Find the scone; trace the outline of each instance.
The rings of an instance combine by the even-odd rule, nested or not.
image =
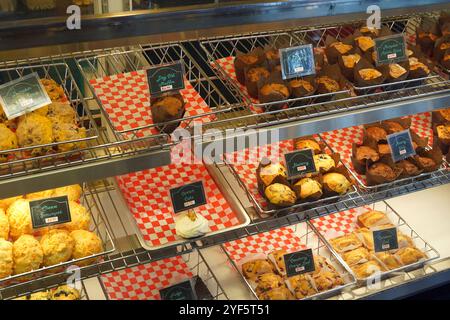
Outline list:
[[[342,236],[335,238],[329,240],[330,243],[335,250],[340,253],[348,251],[354,250],[362,246],[362,243],[354,233],[349,233]]]
[[[315,294],[317,293],[317,291],[312,282],[312,280],[310,276],[305,274],[301,274],[289,278],[288,280],[291,287],[297,299],[302,299]]]
[[[380,211],[372,210],[371,210],[362,214],[357,217],[357,223],[362,227],[370,228],[379,226],[381,225],[390,223],[390,221],[386,214]]]
[[[2,238],[0,238],[0,279],[2,279],[12,275],[13,271],[13,244],[10,242]]]
[[[258,260],[254,260],[244,263],[241,268],[242,268],[242,272],[245,278],[248,279],[255,279],[260,275],[267,273],[271,273],[275,272],[275,271],[272,264],[267,260],[263,259],[256,259]]]
[[[40,191],[32,193],[25,195],[25,198],[30,201],[32,200],[36,200],[40,199],[49,198],[53,196],[54,189],[50,189],[48,190]]]
[[[47,117],[36,114],[30,114],[25,117],[19,121],[16,133],[18,141],[19,147],[27,147],[46,144],[50,144],[54,141],[52,125],[51,121]],[[51,147],[43,147],[32,149],[31,153],[34,155],[42,155],[46,153],[51,150]]]
[[[314,282],[318,291],[320,292],[324,291],[329,290],[337,286],[344,284],[343,280],[338,273],[327,270],[322,270],[319,272],[314,274],[313,277]]]
[[[0,208],[6,211],[12,203],[19,199],[21,199],[24,197],[21,195],[19,196],[17,196],[9,198],[1,199],[0,202]]]
[[[256,279],[257,286],[255,290],[257,292],[255,293],[260,293],[268,291],[272,289],[285,286],[285,285],[284,281],[282,277],[276,274],[272,273],[268,273],[260,275]]]
[[[30,212],[29,203],[26,199],[20,199],[16,201],[8,208],[7,213],[10,226],[10,237],[14,240],[25,234],[33,234],[32,220]]]
[[[44,256],[44,260],[43,262],[45,266],[50,266],[54,265],[68,261],[71,257],[73,252],[74,245],[74,241],[70,235],[68,231],[64,230],[55,229],[51,230],[42,237],[40,242],[43,252]]]
[[[40,243],[33,236],[29,235],[22,235],[18,240],[14,242],[13,247],[14,270],[14,274],[20,274],[34,270],[39,269],[39,268],[43,262],[43,252]]]
[[[284,259],[284,255],[288,253],[284,250],[275,250],[277,251],[273,251],[270,255],[272,256],[275,263],[277,267],[281,274],[284,274],[286,271]]]
[[[48,106],[48,113],[47,115],[50,120],[55,121],[60,121],[68,123],[75,123],[77,122],[76,117],[76,113],[74,109],[69,102],[62,103],[60,102],[54,102]]]
[[[6,215],[5,211],[1,208],[0,209],[0,239],[4,238],[2,239],[8,240],[9,238],[9,232],[10,228],[8,218]]]
[[[73,123],[69,123],[58,121],[54,121],[52,124],[54,138],[55,142],[73,141],[76,140],[85,139],[87,135],[86,134],[86,130],[84,127],[80,127]],[[87,145],[85,141],[81,141],[79,142],[75,142],[60,144],[57,146],[59,151],[64,152],[79,149],[85,148]]]
[[[293,298],[292,294],[288,289],[287,287],[283,286],[284,287],[280,287],[272,289],[268,291],[262,292],[258,294],[257,295],[259,300],[293,300]]]
[[[51,100],[54,102],[62,102],[66,100],[67,100],[63,87],[61,86],[52,79],[42,79],[40,80],[44,87]]]
[[[82,188],[80,185],[76,184],[75,185],[71,185],[54,189],[53,196],[56,197],[63,196],[67,196],[70,201],[76,201],[80,200],[82,193]]]
[[[84,230],[74,230],[70,234],[74,240],[73,259],[79,259],[93,255],[101,253],[103,250],[103,245],[101,240],[95,233]],[[96,259],[90,259],[77,263],[81,266],[91,264]]]
[[[80,230],[89,230],[91,222],[91,216],[85,207],[78,203],[73,201],[69,201],[69,205],[71,218],[71,222],[64,224],[61,226],[69,231]]]
[[[51,300],[79,300],[80,298],[80,293],[78,290],[67,285],[62,285],[55,289],[51,294]]]
[[[18,147],[18,142],[16,134],[8,128],[5,124],[1,123],[0,124],[0,151],[3,151],[15,149]],[[1,153],[0,156],[0,162],[6,162],[8,159],[8,154],[6,153]]]

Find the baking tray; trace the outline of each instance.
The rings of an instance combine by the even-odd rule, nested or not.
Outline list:
[[[284,208],[276,208],[269,203],[260,193],[258,189],[256,177],[256,170],[262,157],[267,156],[277,162],[282,161],[282,159],[277,158],[277,154],[271,154],[279,148],[281,154],[288,152],[293,151],[293,140],[286,140],[272,144],[251,148],[241,151],[237,151],[233,153],[224,155],[224,162],[231,173],[245,192],[248,198],[255,208],[257,213],[261,218],[265,218],[273,216],[278,216],[294,212],[298,212],[305,209],[314,208],[318,206],[339,201],[350,197],[358,192],[354,185],[351,191],[344,195],[340,195],[328,197],[314,201],[298,203],[292,206]],[[231,158],[236,159],[244,159],[244,163],[233,164],[229,159]],[[318,134],[312,137],[319,142],[324,142]],[[325,151],[329,154],[334,151],[325,144]],[[258,158],[249,158],[257,154]]]
[[[203,238],[238,229],[247,226],[251,221],[235,193],[229,187],[224,176],[204,163],[187,164],[179,163],[116,177],[116,183],[122,194],[121,198],[125,205],[129,208],[137,236],[142,247],[148,250],[157,250],[168,247],[181,245],[196,241],[201,241]],[[196,212],[201,213],[210,221],[211,232],[202,237],[191,239],[182,239],[176,235],[173,211],[168,189],[184,184],[200,181],[203,181],[209,204],[195,208]]]
[[[190,279],[195,290],[198,300],[227,300],[228,297],[205,260],[200,251],[195,250],[180,256],[176,256],[129,268],[103,275],[100,278],[100,282],[105,295],[108,300],[160,300],[159,290],[178,283]]]
[[[388,271],[384,271],[379,274],[379,278],[383,279],[416,269],[421,268],[426,264],[440,257],[440,255],[431,245],[418,235],[410,225],[386,202],[383,201],[369,206],[361,207],[317,218],[309,221],[311,225],[322,240],[328,242],[328,240],[351,232],[356,229],[356,219],[358,215],[369,210],[376,210],[385,212],[387,216],[400,232],[412,238],[417,248],[427,254],[428,258],[418,262]],[[358,285],[364,285],[372,282],[374,276],[357,280]],[[338,254],[332,247],[333,254]],[[350,268],[345,261],[342,260],[345,265]]]
[[[448,163],[444,160],[440,169],[436,171],[422,174],[412,177],[403,178],[390,182],[372,186],[369,186],[366,181],[365,176],[359,174],[353,170],[353,166],[351,160],[353,142],[361,143],[363,139],[363,127],[362,125],[321,133],[320,135],[325,143],[334,151],[341,154],[341,160],[351,174],[358,183],[358,185],[362,191],[371,192],[376,192],[386,190],[398,186],[405,185],[430,178],[435,173],[445,172],[449,167]],[[429,145],[433,145],[433,134],[431,124],[431,113],[427,112],[412,116],[412,120],[411,129],[423,138],[428,138]]]
[[[252,284],[244,277],[239,266],[243,262],[249,260],[253,257],[258,258],[262,255],[269,254],[271,251],[285,249],[288,253],[291,252],[311,248],[314,254],[318,254],[328,259],[344,280],[344,284],[327,291],[321,292],[303,299],[303,300],[326,299],[334,296],[348,289],[357,282],[351,270],[343,261],[340,256],[333,251],[330,245],[321,238],[312,227],[309,222],[303,222],[296,225],[282,228],[258,234],[223,244],[221,248],[227,256],[233,268],[236,269],[252,294],[258,299]]]
[[[98,203],[96,197],[88,192],[88,188],[84,185],[82,198],[80,199],[80,203],[85,207],[90,214],[92,219],[91,225],[89,230],[97,234],[102,241],[103,247],[103,252],[82,258],[70,260],[66,262],[51,266],[39,268],[39,269],[24,273],[7,277],[0,280],[0,287],[4,287],[19,283],[26,282],[49,275],[61,272],[65,272],[65,268],[71,266],[75,266],[80,262],[90,259],[99,259],[102,257],[115,251],[115,245],[113,241],[104,218],[105,213],[102,205]]]
[[[209,63],[216,74],[224,80],[228,86],[235,89],[231,91],[237,92],[243,101],[248,105],[252,112],[257,113],[261,113],[270,112],[270,106],[284,104],[287,109],[305,107],[316,102],[316,100],[338,100],[341,95],[347,96],[350,90],[342,90],[331,93],[313,95],[306,97],[288,99],[267,103],[260,103],[258,99],[252,98],[248,93],[246,87],[237,81],[234,66],[234,60],[237,50],[245,53],[249,52],[258,47],[264,48],[264,46],[275,47],[279,48],[284,47],[291,47],[303,44],[297,38],[286,32],[280,32],[276,33],[267,33],[255,35],[251,35],[229,38],[224,38],[202,41],[201,45],[207,56]]]

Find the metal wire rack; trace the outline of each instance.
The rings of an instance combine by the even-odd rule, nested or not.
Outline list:
[[[25,290],[20,294],[16,295],[12,289],[9,296],[3,295],[2,300],[28,300],[30,296],[35,293],[43,292],[47,291],[51,291],[55,289],[61,285],[66,285],[66,283],[62,283],[57,285],[49,285],[51,286],[40,285],[36,286],[37,282],[32,284],[28,284]],[[90,300],[84,281],[74,281],[76,282],[69,284],[79,291],[80,295],[80,300]],[[34,286],[38,289],[33,289]]]

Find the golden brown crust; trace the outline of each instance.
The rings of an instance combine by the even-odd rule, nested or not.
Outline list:
[[[340,89],[339,83],[335,80],[327,76],[321,76],[317,78],[316,81],[318,84],[323,86],[328,93],[339,91]]]
[[[260,93],[263,95],[267,96],[271,94],[272,93],[277,93],[281,95],[286,98],[288,98],[290,94],[289,91],[288,87],[283,84],[275,83],[265,84],[260,90]]]
[[[400,249],[396,252],[396,256],[399,258],[400,262],[406,265],[412,264],[417,262],[425,258],[426,258],[426,256],[423,252],[418,249],[414,247],[407,247],[405,248]]]
[[[330,43],[330,47],[332,47],[336,49],[340,54],[344,54],[348,52],[353,49],[352,45],[341,43],[343,42],[335,42],[331,44]]]
[[[265,195],[269,202],[275,205],[284,207],[294,205],[297,199],[295,192],[289,187],[283,184],[276,183],[269,186],[265,189]]]
[[[360,226],[368,228],[370,228],[382,225],[390,222],[386,214],[380,211],[372,210],[371,210],[362,214],[357,217],[357,222]]]
[[[379,155],[375,150],[370,147],[366,146],[361,146],[356,149],[356,160],[360,162],[364,161],[365,160],[370,160],[374,162],[378,161],[380,157],[379,156]]]
[[[294,143],[294,149],[298,150],[307,149],[312,149],[314,152],[316,154],[321,152],[321,148],[319,144],[315,140],[307,139],[294,139],[293,145]]]
[[[361,264],[366,262],[370,260],[370,255],[369,251],[365,248],[361,247],[354,250],[343,253],[342,257],[348,265],[353,266],[351,265]]]
[[[379,162],[372,164],[368,169],[368,171],[371,175],[376,176],[380,176],[387,180],[388,181],[392,181],[397,178],[397,176],[393,169],[388,165],[384,163],[380,162]]]
[[[364,68],[357,71],[362,79],[367,81],[368,80],[373,80],[378,78],[382,76],[382,73],[379,71],[375,69],[371,68]]]
[[[275,272],[273,265],[267,260],[265,259],[256,259],[258,260],[253,260],[242,264],[242,272],[244,276],[248,279],[255,279],[260,275],[267,273],[271,273]]]
[[[384,129],[380,127],[373,126],[365,129],[365,134],[370,138],[376,141],[376,142],[384,140],[386,140],[387,133]]]
[[[369,277],[378,272],[384,271],[382,266],[376,261],[375,260],[371,260],[367,262],[362,264],[353,266],[352,269],[358,279],[363,279]]]
[[[269,77],[270,73],[266,68],[262,67],[256,67],[248,70],[246,76],[247,76],[247,80],[253,82],[257,82],[261,79],[263,79]]]
[[[348,251],[354,250],[362,246],[362,243],[354,233],[348,233],[348,234],[335,238],[329,240],[330,243],[335,250],[340,253]]]

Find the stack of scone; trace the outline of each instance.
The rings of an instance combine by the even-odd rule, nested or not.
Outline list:
[[[422,260],[426,258],[426,254],[415,247],[414,242],[410,237],[398,231],[397,232],[399,249],[376,253],[374,251],[373,230],[376,230],[395,227],[384,212],[370,210],[362,214],[357,217],[357,222],[358,228],[351,232],[339,237],[328,240],[332,246],[342,257],[354,272],[357,279],[364,279],[370,277],[376,273],[396,269]]]
[[[14,299],[15,300],[80,300],[81,296],[80,292],[72,286],[66,285],[62,285],[54,289],[43,291],[38,292],[34,293]]]
[[[87,209],[79,203],[82,193],[82,189],[78,184],[65,187],[43,191],[16,197],[0,200],[0,280],[12,275],[17,275],[46,267],[54,266],[68,261],[72,259],[80,259],[102,252],[103,246],[101,239],[94,233],[89,231],[91,224],[91,216]],[[30,212],[29,201],[51,197],[63,196],[68,195],[71,218],[71,222],[50,227],[33,230],[32,221]],[[76,264],[82,266],[92,263],[92,259],[87,259]]]
[[[254,289],[259,300],[284,300],[303,299],[316,294],[327,291],[344,284],[344,281],[335,268],[329,260],[319,255],[314,255],[315,271],[287,278],[284,260],[284,255],[288,253],[286,250],[277,250],[272,252],[264,259],[257,259],[246,262],[242,264],[242,273],[249,283]]]
[[[12,120],[8,120],[5,115],[2,107],[0,104],[0,151],[10,150],[25,147],[29,147],[82,139],[86,138],[86,129],[78,125],[76,112],[68,100],[64,92],[64,89],[52,79],[42,79],[41,81],[52,101],[50,105],[41,108]],[[64,143],[60,144],[55,147],[48,146],[44,146],[31,149],[30,154],[33,156],[44,155],[52,151],[64,152],[86,147],[85,142],[78,142],[74,143]],[[0,155],[0,162],[6,162],[8,159],[8,154],[4,153]]]

